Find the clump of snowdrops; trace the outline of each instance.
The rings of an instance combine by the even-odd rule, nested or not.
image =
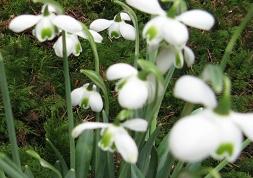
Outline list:
[[[47,139],[57,157],[56,166],[41,158],[39,154],[32,150],[27,150],[27,154],[38,160],[42,166],[52,171],[55,177],[62,178],[72,178],[101,177],[112,178],[116,177],[125,178],[145,178],[208,177],[219,177],[218,171],[224,167],[227,163],[236,161],[242,151],[253,139],[253,113],[238,113],[231,110],[231,91],[232,83],[224,71],[233,47],[247,23],[253,17],[253,6],[233,36],[226,49],[220,64],[215,65],[207,64],[199,76],[184,75],[177,79],[174,87],[169,89],[168,86],[175,70],[187,70],[184,66],[191,67],[195,61],[195,55],[192,49],[187,46],[189,35],[188,27],[209,31],[215,24],[215,18],[206,11],[198,9],[188,10],[184,0],[169,0],[162,2],[155,0],[141,0],[111,1],[116,5],[122,7],[122,11],[115,15],[112,20],[98,19],[92,22],[89,27],[74,18],[64,14],[63,8],[56,2],[49,0],[33,0],[43,4],[40,15],[21,15],[14,18],[9,25],[9,29],[15,32],[20,33],[33,27],[32,34],[41,42],[57,39],[53,47],[56,55],[63,59],[66,97],[66,105],[68,116],[70,152],[70,164],[66,162],[61,154],[51,141]],[[6,120],[12,153],[12,160],[2,153],[0,155],[0,177],[29,178],[34,177],[28,165],[23,166],[20,161],[9,95],[3,62],[3,58],[0,54],[0,73],[1,89],[5,108]],[[132,64],[121,63],[113,64],[106,70],[106,81],[101,77],[100,73],[99,54],[96,47],[96,43],[102,43],[103,37],[98,33],[107,29],[109,38],[116,40],[121,37],[135,43],[134,59]],[[73,55],[78,57],[83,50],[81,39],[89,40],[94,56],[94,70],[82,69],[81,71],[91,81],[75,89],[71,89],[68,62],[68,56]],[[158,142],[156,138],[160,130],[158,115],[166,90],[172,90],[175,97],[186,102],[180,117],[164,138]],[[80,107],[80,109],[91,109],[96,114],[96,120],[78,123],[73,116],[73,107]],[[110,97],[106,82],[111,82],[115,83],[116,97],[122,110],[112,118],[110,112]],[[132,8],[151,15],[151,19],[147,22],[142,31],[139,29],[137,16]],[[214,168],[202,167],[201,162],[210,157],[223,161]],[[147,47],[145,55],[140,54],[140,37],[146,39]],[[162,8],[161,3],[167,3],[171,6],[167,9]]]

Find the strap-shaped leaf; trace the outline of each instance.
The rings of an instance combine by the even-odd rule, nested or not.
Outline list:
[[[30,178],[34,178],[34,176],[31,170],[28,165],[25,165],[25,169],[24,173]]]
[[[151,156],[149,166],[148,172],[146,176],[146,178],[154,178],[156,176],[158,163],[158,156],[157,151],[154,145],[151,152]]]
[[[135,165],[131,165],[131,178],[145,178],[145,177],[138,167]]]
[[[218,93],[221,93],[223,88],[223,81],[224,77],[222,69],[219,65],[214,65],[210,64],[206,66],[202,74],[202,78],[206,81],[210,83],[215,91]]]
[[[3,171],[1,169],[0,172],[0,177],[2,178],[6,178],[6,177]]]
[[[47,138],[46,139],[46,140],[49,144],[50,146],[53,150],[60,163],[61,170],[62,170],[64,176],[68,171],[68,167],[61,153],[60,152],[51,141]]]
[[[90,164],[91,162],[92,154],[94,139],[94,131],[86,130],[88,131],[84,131],[80,136],[77,142],[76,149],[76,171],[77,169],[76,176],[78,178],[85,178],[88,176]]]
[[[75,170],[74,169],[70,169],[67,173],[64,178],[76,178],[75,175]]]
[[[62,14],[64,13],[64,8],[57,2],[53,0],[33,0],[34,3],[39,3],[48,4],[52,6],[56,9],[57,13]]]
[[[163,84],[164,83],[164,79],[162,74],[161,72],[154,63],[151,62],[146,60],[138,60],[137,62],[139,66],[140,66],[142,70],[152,74],[156,77],[159,82]]]
[[[38,153],[32,150],[27,150],[26,153],[32,157],[38,160],[40,163],[42,167],[49,169],[54,172],[57,176],[58,178],[62,178],[62,176],[60,172],[52,165],[46,161],[42,158],[40,156]]]
[[[102,90],[104,98],[105,104],[105,110],[108,115],[109,111],[109,101],[107,88],[102,78],[97,72],[90,70],[81,70],[81,74],[82,73],[88,77],[92,82]]]
[[[1,153],[0,154],[0,169],[8,175],[8,177],[15,178],[30,178],[28,177],[22,172],[17,168],[16,164],[15,164],[5,155]]]
[[[168,177],[172,168],[172,166],[175,160],[174,159],[171,155],[169,151],[169,134],[167,134],[160,143],[157,150],[158,154],[158,165],[156,178],[161,178]]]
[[[150,155],[151,153],[152,148],[155,142],[155,140],[159,132],[159,131],[158,127],[154,132],[149,138],[148,140],[143,146],[140,152],[140,153],[137,164],[139,168],[143,173],[145,175],[147,175],[149,165],[150,161],[150,157],[146,155]]]

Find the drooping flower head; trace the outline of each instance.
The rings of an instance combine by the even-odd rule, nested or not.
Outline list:
[[[79,136],[83,131],[93,129],[102,129],[101,134],[101,139],[98,144],[101,149],[105,151],[109,151],[113,152],[116,150],[120,153],[124,160],[129,163],[134,164],[137,162],[138,156],[138,150],[137,146],[135,142],[128,133],[126,129],[139,132],[145,132],[147,128],[147,123],[148,122],[143,119],[138,118],[134,118],[117,125],[115,124],[106,123],[92,122],[85,122],[81,124],[74,128],[72,132],[72,136],[75,138]]]
[[[108,31],[110,38],[117,38],[115,39],[122,37],[128,40],[135,40],[136,35],[135,34],[135,28],[131,25],[125,22],[127,21],[131,21],[131,19],[127,13],[121,12],[115,16],[113,20],[102,19],[98,19],[94,21],[90,24],[90,29],[94,30],[95,31],[100,32],[106,29],[108,29]]]
[[[118,91],[118,99],[119,103],[123,108],[132,109],[137,109],[143,107],[147,100],[149,95],[149,91],[148,84],[147,80],[143,79],[140,78],[139,73],[136,68],[135,68],[128,64],[123,63],[119,63],[113,65],[109,67],[106,73],[106,76],[108,80],[119,80],[119,81],[116,86],[116,91]]]
[[[95,85],[87,84],[86,84],[81,87],[76,89],[75,89],[71,92],[71,96],[72,106],[79,106],[85,109],[91,108],[92,111],[97,112],[101,112],[103,108],[103,101],[101,96],[99,92],[97,92],[97,88]]]
[[[209,156],[220,160],[226,158],[228,161],[233,162],[237,159],[242,149],[243,133],[250,139],[253,140],[253,114],[242,114],[234,112],[231,110],[225,111],[228,107],[223,104],[221,99],[220,103],[217,102],[213,90],[203,81],[197,77],[189,76],[182,76],[176,83],[174,91],[175,96],[188,102],[196,104],[201,104],[205,106],[204,110],[181,119],[172,127],[170,138],[170,144],[171,150],[175,157],[181,160],[189,162],[196,162],[201,161]],[[230,88],[228,89],[224,89],[224,96],[229,97]],[[230,85],[226,83],[225,87],[229,87]]]

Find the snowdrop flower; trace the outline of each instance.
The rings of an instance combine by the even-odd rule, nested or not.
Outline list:
[[[56,35],[57,34],[56,29],[52,21],[56,15],[53,13],[57,11],[52,6],[48,5],[44,5],[42,8],[42,14],[40,15],[21,15],[16,17],[11,21],[9,25],[9,29],[13,31],[18,33],[22,32],[27,29],[32,27],[35,26],[34,33],[34,34],[39,41],[42,42],[46,41],[47,40],[53,40]]]
[[[125,21],[131,21],[131,19],[127,13],[125,13],[121,12],[114,17],[114,20],[100,19],[98,19],[94,21],[90,24],[90,29],[91,29],[98,32],[108,29],[109,34],[110,38],[116,38],[116,39],[122,36],[125,39],[134,41],[136,36],[135,32],[135,28],[131,25],[126,23]]]
[[[116,87],[116,91],[118,91],[118,100],[120,105],[125,108],[130,109],[137,109],[143,107],[146,102],[148,98],[148,94],[149,90],[148,82],[144,79],[144,80],[140,79],[139,73],[138,73],[137,69],[128,64],[123,63],[119,63],[113,65],[109,67],[106,73],[106,76],[108,80],[121,80],[117,83]]]
[[[184,46],[182,50],[179,50],[172,46],[162,46],[159,50],[156,59],[156,64],[157,66],[164,75],[169,69],[173,64],[176,68],[182,68],[184,64],[184,60],[189,68],[190,67],[194,64],[195,61],[195,57],[194,53],[190,47]]]
[[[75,34],[67,33],[66,34],[66,42],[67,56],[71,55],[72,54],[75,56],[79,56],[82,51],[82,47],[80,42],[78,38],[78,36],[79,36],[84,39],[88,39],[87,34],[86,36],[85,32],[82,31]],[[59,57],[63,57],[63,46],[62,35],[61,38],[60,36],[56,42],[53,47],[57,56]],[[92,30],[89,30],[93,37],[95,42],[97,43],[101,43],[103,39],[103,37],[98,33]]]
[[[95,85],[86,84],[81,87],[76,89],[75,89],[71,92],[71,96],[72,106],[76,106],[79,105],[79,106],[84,108],[87,109],[90,107],[92,111],[97,112],[101,112],[103,108],[103,101],[101,96],[100,93],[97,92],[97,89]]]
[[[144,27],[143,34],[144,38],[146,38],[149,45],[157,47],[161,41],[165,40],[168,43],[174,46],[179,49],[182,49],[185,45],[189,37],[188,31],[186,25],[197,28],[203,30],[210,30],[214,24],[215,21],[212,15],[211,15],[205,11],[201,10],[191,10],[174,17],[169,17],[166,12],[160,6],[158,0],[125,0],[128,4],[137,9],[144,12],[156,16],[148,22]]]
[[[253,140],[253,113],[243,114],[234,112],[230,110],[227,114],[221,114],[217,112],[217,103],[214,92],[211,89],[206,83],[198,78],[191,76],[182,76],[176,83],[174,91],[175,96],[189,102],[196,104],[201,104],[206,107],[204,110],[192,115],[179,120],[171,130],[170,143],[171,150],[175,157],[185,161],[192,162],[201,161],[209,156],[220,160],[226,158],[228,161],[233,162],[237,159],[242,149],[243,133],[250,139]]]
[[[125,161],[134,164],[137,162],[138,156],[138,149],[135,142],[128,133],[126,129],[139,132],[145,132],[147,128],[147,121],[143,120],[145,119],[136,118],[134,119],[128,120],[119,125],[112,124],[108,123],[90,122],[85,122],[81,124],[74,128],[72,132],[72,136],[75,138],[79,136],[83,131],[93,129],[102,129],[101,134],[101,139],[99,143],[99,146],[102,150],[107,151],[111,151],[111,152],[115,151],[115,149],[119,152]]]

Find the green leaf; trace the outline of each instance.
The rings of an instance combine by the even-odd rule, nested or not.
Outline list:
[[[24,173],[30,178],[34,178],[34,176],[31,170],[28,165],[25,165],[25,169]]]
[[[81,70],[81,74],[82,73],[88,77],[97,87],[101,89],[104,95],[103,95],[105,103],[105,108],[107,115],[109,112],[109,101],[107,88],[104,82],[102,77],[96,72],[91,70]]]
[[[61,174],[56,168],[46,161],[40,157],[40,155],[36,152],[32,150],[27,150],[26,153],[32,157],[38,160],[40,163],[42,167],[49,169],[54,172],[57,176],[58,178],[62,178]]]
[[[135,165],[131,165],[131,178],[145,178],[145,177],[138,167]]]
[[[123,161],[121,163],[120,169],[119,178],[126,178],[130,177],[130,167],[131,169],[130,164],[127,163]]]
[[[158,164],[158,156],[157,151],[154,145],[151,152],[151,156],[149,166],[148,172],[146,176],[146,178],[154,178],[156,176]]]
[[[56,9],[57,13],[62,14],[64,13],[64,10],[62,6],[57,2],[53,0],[33,0],[34,3],[39,3],[48,4],[52,6]]]
[[[47,143],[48,142],[50,146],[53,150],[56,156],[59,160],[60,161],[61,169],[62,170],[64,175],[67,173],[68,169],[68,167],[61,153],[60,152],[51,141],[47,138],[46,139]]]
[[[0,178],[6,178],[6,177],[3,171],[1,169],[0,171]]]
[[[210,83],[213,88],[217,93],[221,93],[223,88],[223,84],[224,76],[222,69],[219,65],[214,65],[210,64],[208,65],[207,65],[202,73],[202,78],[206,81]]]
[[[149,61],[143,60],[138,60],[137,62],[139,66],[140,66],[142,70],[148,73],[150,73],[154,75],[157,79],[159,82],[163,84],[164,83],[164,79],[162,74],[160,70],[158,69],[156,65]]]
[[[93,146],[94,140],[94,132],[90,130],[86,130],[88,131],[84,131],[80,136],[77,142],[76,149],[76,177],[79,178],[84,178],[88,176],[90,166],[92,155]]]
[[[172,166],[174,162],[174,158],[170,155],[169,148],[169,132],[163,139],[160,143],[157,150],[158,154],[158,165],[156,178],[161,178],[168,177],[172,168]]]
[[[143,145],[141,150],[139,156],[138,160],[137,165],[141,171],[142,171],[144,175],[147,175],[149,163],[150,163],[150,157],[146,155],[150,155],[151,153],[151,151],[155,142],[155,140],[159,132],[158,128],[157,128],[150,137],[144,145]]]
[[[30,178],[28,177],[24,174],[24,173],[20,171],[16,165],[17,164],[15,164],[4,154],[0,153],[0,170],[1,170],[7,174],[10,178]]]
[[[70,169],[67,173],[64,178],[76,178],[75,175],[75,170],[74,169]],[[84,177],[83,176],[83,178],[84,178]]]

